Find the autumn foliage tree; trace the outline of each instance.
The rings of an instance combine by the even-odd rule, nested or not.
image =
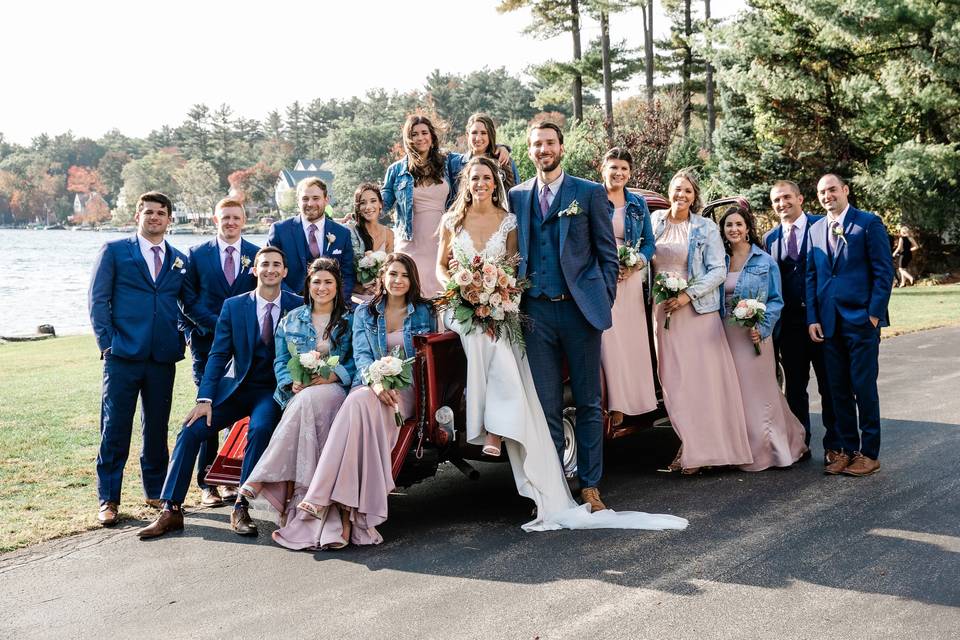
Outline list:
[[[250,167],[234,171],[227,178],[232,192],[240,197],[248,207],[256,208],[262,205],[269,205],[272,200],[274,188],[279,174],[277,170],[271,168],[261,161]]]

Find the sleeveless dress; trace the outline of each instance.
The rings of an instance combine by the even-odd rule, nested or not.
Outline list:
[[[655,390],[644,297],[643,278],[640,272],[635,272],[628,279],[618,282],[616,299],[612,311],[612,326],[602,334],[601,361],[606,390],[606,403],[608,411],[618,411],[628,415],[639,415],[656,409],[658,405]],[[624,244],[625,228],[624,216],[625,206],[614,209],[613,228],[618,247]]]
[[[275,521],[281,521],[280,515],[286,513],[289,521],[297,504],[302,500],[313,477],[331,425],[347,394],[338,382],[308,386],[295,395],[287,405],[266,449],[244,485],[244,492],[265,500],[271,510],[276,512]],[[329,354],[330,340],[320,338],[313,349],[324,355]],[[320,326],[326,326],[330,316],[320,317]],[[292,494],[287,493],[287,482],[294,482]]]
[[[413,239],[404,241],[398,234],[395,241],[395,251],[406,253],[412,258],[417,266],[423,296],[429,298],[441,293],[442,287],[436,275],[436,265],[439,242],[438,231],[441,219],[446,210],[446,200],[451,187],[445,179],[442,183],[426,186],[415,186],[413,192]]]
[[[375,527],[387,519],[387,496],[395,487],[392,471],[391,454],[399,435],[392,408],[383,404],[369,386],[363,385],[351,390],[332,424],[313,476],[303,500],[321,508],[319,518],[298,509],[289,519],[286,526],[272,533],[274,541],[290,550],[318,549],[328,545],[342,542],[342,525],[339,504],[351,507],[351,543],[357,545],[380,544],[383,539]],[[413,386],[400,392],[400,413],[406,418],[412,415],[415,407]],[[387,333],[387,350],[403,345],[403,330]]]
[[[743,407],[736,371],[719,312],[700,314],[688,303],[671,314],[670,329],[664,329],[665,315],[662,303],[655,307],[654,322],[659,374],[665,405],[673,427],[682,442],[681,467],[685,469],[708,466],[747,465],[753,462],[747,437]],[[663,234],[657,241],[654,265],[656,272],[676,272],[687,278],[687,261],[689,246],[689,222],[675,223],[668,221]]]
[[[745,471],[759,471],[772,467],[788,467],[797,461],[807,449],[805,442],[805,429],[789,408],[786,400],[776,383],[776,368],[773,345],[768,342],[761,345],[761,355],[757,355],[747,329],[739,325],[727,322],[724,326],[728,344],[735,364],[743,402],[748,440],[754,463],[739,467]],[[727,318],[732,317],[732,299],[740,272],[729,272],[725,284],[725,304],[727,308]]]
[[[592,513],[588,504],[577,505],[571,496],[535,388],[529,364],[518,347],[505,339],[494,340],[484,333],[475,331],[466,334],[448,311],[445,315],[445,324],[460,335],[467,360],[467,438],[470,443],[481,444],[487,431],[504,438],[518,492],[536,503],[537,518],[521,526],[526,531],[609,528],[636,529],[684,529],[688,521],[677,516],[606,510]],[[458,261],[467,262],[479,255],[492,262],[505,257],[507,234],[516,227],[516,216],[508,214],[483,248],[478,251],[469,233],[462,229],[453,238],[453,252]],[[443,223],[452,230],[452,218],[446,217]]]

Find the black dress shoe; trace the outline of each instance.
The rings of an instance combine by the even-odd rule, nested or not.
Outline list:
[[[236,506],[231,513],[231,527],[236,534],[248,536],[254,536],[258,534],[257,526],[250,517],[247,506]]]

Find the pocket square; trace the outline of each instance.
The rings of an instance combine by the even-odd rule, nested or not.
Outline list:
[[[342,254],[342,250],[338,249],[332,251],[332,255],[337,255]]]

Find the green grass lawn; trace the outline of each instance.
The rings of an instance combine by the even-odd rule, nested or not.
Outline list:
[[[92,336],[73,336],[38,342],[0,344],[0,524],[0,553],[99,526],[96,521],[95,460],[98,446],[101,366]],[[885,336],[960,323],[960,284],[931,287],[920,287],[895,290],[889,310],[894,326],[883,332]],[[143,505],[138,459],[140,440],[137,425],[126,470],[121,516],[147,518],[154,513]],[[193,405],[195,394],[187,359],[178,364],[170,433],[171,448],[182,419]],[[199,497],[194,485],[189,502]]]

